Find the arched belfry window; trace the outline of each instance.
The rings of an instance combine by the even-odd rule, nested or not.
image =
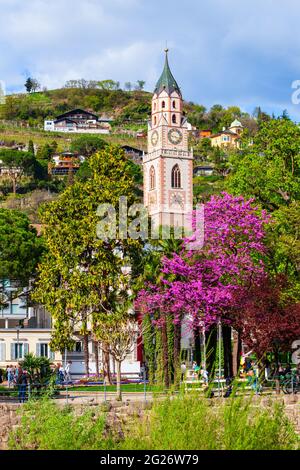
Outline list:
[[[155,170],[153,166],[151,166],[150,171],[150,190],[156,189],[155,188]]]
[[[154,125],[156,125],[157,121],[157,119],[155,115],[154,117]]]
[[[172,116],[172,123],[174,123],[175,125],[176,121],[176,116],[174,113]]]
[[[176,102],[177,101],[173,100],[173,108],[176,109]]]
[[[156,109],[156,104],[155,101],[153,107],[155,111]]]
[[[180,188],[181,186],[181,173],[178,164],[177,164],[172,168],[171,179],[171,184],[172,188]]]
[[[165,101],[162,101],[162,108],[165,108]]]

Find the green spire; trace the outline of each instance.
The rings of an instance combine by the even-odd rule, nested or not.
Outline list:
[[[165,58],[165,62],[163,71],[157,83],[155,88],[154,93],[158,94],[162,91],[164,90],[170,95],[173,91],[177,91],[181,97],[181,92],[179,87],[176,81],[171,72],[168,61],[168,50],[166,47],[165,51],[166,55]]]

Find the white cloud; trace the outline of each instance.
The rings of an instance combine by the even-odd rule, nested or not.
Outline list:
[[[171,67],[187,99],[208,105],[218,102],[229,104],[250,103],[251,108],[258,104],[269,106],[274,101],[274,109],[283,105],[290,106],[290,82],[300,78],[299,27],[300,13],[297,0],[286,0],[282,2],[271,0],[211,0],[207,2],[192,0],[188,2],[133,0],[82,0],[0,0],[0,79],[5,80],[8,88],[22,88],[27,71],[49,87],[60,87],[69,79],[76,78],[99,79],[112,78],[121,82],[145,79],[150,90],[161,72],[165,40],[169,41]]]

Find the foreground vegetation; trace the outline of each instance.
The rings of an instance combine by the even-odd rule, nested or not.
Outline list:
[[[30,402],[21,408],[21,427],[11,432],[9,444],[11,449],[62,450],[104,449],[159,450],[291,450],[300,449],[299,439],[283,410],[283,405],[270,402],[269,406],[264,407],[250,397],[235,397],[223,403],[215,402],[192,394],[156,402],[153,407],[143,419],[136,417],[123,438],[117,437],[112,433],[105,432],[105,415],[103,407],[85,408],[80,416],[70,407],[61,408],[51,401]]]

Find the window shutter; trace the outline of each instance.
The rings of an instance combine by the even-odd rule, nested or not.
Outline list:
[[[1,343],[0,346],[0,359],[1,361],[5,361],[6,359],[6,345],[5,343]]]
[[[29,352],[29,347],[28,343],[24,343],[23,346],[24,352],[24,356],[28,354]]]
[[[15,345],[13,342],[11,345],[11,359],[13,362],[16,358],[15,357]]]
[[[40,343],[37,343],[36,346],[36,356],[39,357],[41,356],[41,350]]]

